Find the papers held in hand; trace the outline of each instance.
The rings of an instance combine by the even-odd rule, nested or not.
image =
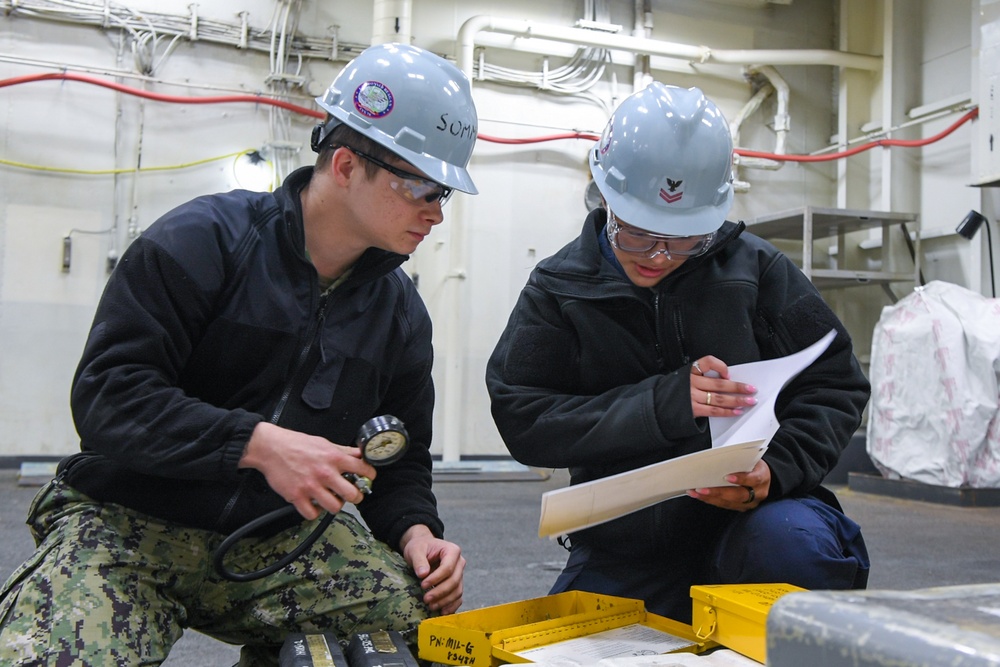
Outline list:
[[[750,471],[761,458],[778,427],[774,406],[779,393],[784,386],[825,351],[837,333],[833,330],[807,349],[781,358],[730,366],[730,378],[757,386],[757,405],[737,418],[709,418],[713,448],[586,483],[548,492],[542,496],[539,536],[552,538],[606,522],[665,500],[685,494],[689,489],[732,485],[724,479],[729,473]]]

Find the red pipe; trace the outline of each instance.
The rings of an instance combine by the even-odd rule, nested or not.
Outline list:
[[[595,141],[599,139],[599,135],[580,132],[573,132],[560,134],[529,138],[503,138],[480,134],[476,135],[478,139],[490,142],[504,144],[524,144],[566,139],[585,139],[591,141]]]
[[[69,80],[93,84],[151,100],[171,103],[200,104],[246,102],[276,106],[299,113],[319,118],[325,118],[325,112],[316,111],[284,101],[257,95],[240,95],[197,97],[169,95],[154,93],[98,78],[80,74],[62,72],[30,75],[0,80],[0,88],[12,85],[47,80]]]
[[[241,95],[194,97],[159,94],[85,75],[66,72],[29,75],[0,80],[0,87],[45,80],[69,80],[92,84],[152,100],[171,103],[198,104],[248,102],[275,106],[305,115],[321,119],[326,117],[325,112],[314,110],[287,102],[259,95]],[[767,159],[775,161],[810,162],[828,161],[849,157],[878,146],[885,147],[921,147],[945,138],[965,123],[978,117],[979,110],[977,106],[965,114],[947,129],[929,138],[917,140],[880,139],[839,152],[819,155],[799,155],[770,153],[737,148],[734,153],[741,156]],[[517,145],[567,139],[582,139],[595,142],[600,136],[581,131],[527,138],[505,138],[479,134],[478,138],[487,142]]]
[[[952,133],[965,123],[978,117],[979,110],[977,106],[965,114],[952,125],[934,136],[919,140],[879,139],[844,151],[821,155],[797,155],[777,154],[754,151],[743,149],[734,149],[736,154],[747,157],[754,157],[780,161],[815,162],[846,158],[877,146],[888,147],[896,146],[905,147],[921,147],[939,141]]]

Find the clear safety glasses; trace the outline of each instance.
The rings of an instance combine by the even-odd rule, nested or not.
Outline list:
[[[669,259],[694,257],[704,253],[710,245],[714,237],[714,232],[705,235],[685,236],[662,235],[649,233],[620,222],[609,208],[608,211],[609,220],[606,226],[607,237],[613,247],[626,252],[642,255],[649,260],[662,253]]]
[[[390,179],[390,187],[403,198],[413,203],[431,203],[438,201],[443,206],[455,191],[436,182],[397,168],[385,162],[349,146],[344,146],[355,154],[388,172],[397,178]]]

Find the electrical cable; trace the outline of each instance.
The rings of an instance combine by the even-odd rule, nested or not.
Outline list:
[[[604,99],[594,94],[591,89],[603,78],[607,66],[612,62],[610,50],[591,46],[579,46],[569,60],[555,69],[548,69],[548,58],[544,58],[541,72],[519,70],[486,63],[482,54],[472,75],[482,81],[488,81],[501,84],[535,88],[545,92],[582,98],[597,104],[610,114],[611,109]],[[607,23],[609,14],[606,0],[587,0],[584,4],[584,20],[594,23]]]
[[[916,254],[915,247],[905,223],[900,223],[899,227],[901,230],[912,261],[916,264]],[[922,268],[918,271],[919,283],[920,286],[926,285],[926,281],[923,272]]]
[[[154,62],[155,44],[169,36],[257,51],[270,51],[267,29],[249,29],[244,15],[239,23],[231,23],[200,16],[196,13],[196,5],[188,5],[190,12],[187,16],[151,11],[138,11],[109,0],[93,3],[76,0],[69,2],[58,0],[0,0],[0,11],[6,17],[23,17],[92,26],[106,30],[123,30],[134,40],[144,40],[147,33],[155,33],[154,49],[146,53],[134,53],[144,71],[159,64]],[[295,34],[294,39],[287,40],[287,52],[301,58],[317,58],[325,60],[349,59],[370,45],[362,43],[350,43]],[[278,2],[276,8],[286,3]]]
[[[990,224],[987,219],[984,223],[987,235],[987,242],[990,267],[991,285],[992,295],[995,300],[996,297],[996,281],[994,265],[993,246],[990,228]]]
[[[45,172],[84,175],[111,175],[141,172],[151,172],[177,170],[184,169],[212,162],[242,156],[257,151],[257,149],[246,149],[244,150],[174,165],[158,166],[143,166],[138,169],[134,168],[120,168],[114,169],[92,170],[73,168],[49,167],[41,165],[26,163],[0,158],[0,164],[26,169]]]

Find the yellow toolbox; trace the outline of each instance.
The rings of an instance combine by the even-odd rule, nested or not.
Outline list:
[[[691,587],[692,609],[692,627],[698,640],[713,640],[758,662],[765,663],[766,641],[766,618],[774,602],[787,593],[806,590],[790,584],[765,584],[696,585]]]
[[[427,619],[418,626],[418,656],[423,660],[450,665],[465,665],[471,667],[496,667],[502,664],[535,662],[530,653],[557,644],[568,646],[570,641],[585,638],[595,642],[602,633],[629,633],[645,639],[652,638],[658,646],[671,647],[655,653],[691,652],[698,653],[718,645],[714,641],[697,639],[691,626],[647,612],[641,600],[574,591]]]

